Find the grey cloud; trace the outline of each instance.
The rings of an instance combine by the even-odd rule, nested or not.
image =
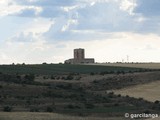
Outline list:
[[[43,34],[46,39],[53,40],[77,40],[100,39],[108,37],[112,37],[105,34],[102,33],[104,32],[127,32],[150,33],[154,33],[159,34],[160,28],[158,24],[159,24],[159,17],[154,18],[154,15],[160,16],[158,14],[160,10],[158,11],[159,0],[137,0],[137,6],[134,11],[135,15],[131,15],[127,12],[120,9],[120,3],[118,2],[113,1],[107,2],[98,2],[92,6],[86,2],[79,0],[53,0],[55,1],[49,0],[40,0],[36,2],[28,2],[27,0],[21,1],[23,0],[16,0],[18,4],[37,6],[41,7],[43,9],[42,12],[40,12],[38,16],[46,18],[54,18],[55,21],[48,31]],[[28,10],[26,9],[19,14],[19,16],[23,16],[34,17],[36,16],[34,10]],[[135,20],[139,17],[139,12],[143,15],[150,15],[147,20],[139,22]],[[62,7],[67,6],[73,6],[76,5],[82,6],[67,12],[65,12],[62,8]],[[70,24],[66,30],[62,31],[62,28],[67,25],[69,20],[73,20],[77,21],[77,24],[71,23]],[[86,30],[91,31],[95,31],[95,33],[85,33]],[[104,31],[101,33],[103,34],[96,34],[95,35],[96,31]],[[156,3],[155,7],[153,5]],[[78,32],[73,32],[77,30]],[[153,2],[151,1],[155,1],[155,3]],[[153,14],[151,13],[154,12]]]
[[[59,17],[62,16],[66,16],[66,13],[61,9],[57,7],[52,8],[54,7],[43,7],[43,11],[39,13],[41,14],[38,14],[42,17],[49,18]]]
[[[76,3],[76,1],[72,0],[52,0],[54,1],[50,0],[42,0],[30,2],[27,0],[14,0],[14,1],[17,5],[28,6],[28,7],[32,7],[33,9],[30,9],[26,8],[21,11],[20,12],[20,13],[13,14],[16,16],[25,17],[40,17],[49,18],[53,18],[61,16],[67,16],[68,13],[65,12],[62,8],[62,7],[75,5]],[[36,13],[36,8],[35,10],[34,7],[38,7],[42,9],[42,11],[37,14]]]
[[[137,32],[145,34],[148,33],[152,33],[159,34],[160,36],[160,23],[159,25],[160,17],[160,0],[137,0],[137,6],[134,10],[134,13],[142,16],[147,19],[142,22],[140,23],[142,24],[138,24]]]
[[[134,22],[133,17],[128,14],[127,12],[121,11],[117,3],[117,5],[116,6],[114,2],[110,4],[106,3],[98,3],[93,6],[89,6],[89,5],[83,8],[79,8],[78,10],[73,11],[70,13],[70,17],[69,19],[77,21],[77,24],[71,24],[67,30],[63,31],[62,30],[63,26],[64,26],[67,24],[68,18],[57,18],[57,21],[55,21],[55,25],[51,26],[48,32],[47,32],[43,35],[47,38],[45,39],[56,40],[88,40],[108,38],[112,37],[112,36],[108,34],[104,34],[102,33],[109,32],[115,32],[128,31],[132,31],[136,29],[136,27],[132,25]],[[78,32],[73,32],[77,30]],[[84,32],[86,31],[90,31],[88,32]],[[95,31],[94,32],[90,32],[91,31]]]
[[[139,13],[145,16],[159,16],[160,14],[160,0],[137,0],[137,6],[134,11],[135,13]]]
[[[20,12],[20,13],[13,14],[15,15],[23,17],[36,17],[36,10],[34,9],[25,9],[21,11]]]
[[[129,24],[133,22],[132,16],[131,16],[126,12],[120,10],[118,4],[114,2],[109,2],[111,3],[98,3],[93,6],[91,6],[81,9],[78,10],[79,16],[79,20],[78,18],[79,23],[77,27],[79,29],[99,29],[109,31],[126,30],[128,30],[126,23],[130,23]]]
[[[42,6],[71,6],[77,3],[77,0],[45,0],[31,1],[33,2],[26,0],[14,0],[17,4],[26,5]]]

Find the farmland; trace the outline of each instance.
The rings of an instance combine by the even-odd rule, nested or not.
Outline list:
[[[159,103],[152,101],[147,101],[143,99],[135,98],[128,96],[124,96],[120,94],[114,94],[114,92],[110,92],[110,90],[122,90],[120,89],[153,82],[160,80],[160,71],[156,69],[132,68],[128,67],[104,66],[82,65],[51,64],[44,64],[40,65],[0,65],[0,107],[1,115],[0,119],[5,119],[10,120],[8,113],[3,112],[11,112],[15,119],[20,114],[19,118],[23,118],[25,120],[30,116],[35,119],[40,120],[44,118],[44,120],[46,115],[49,116],[48,119],[58,116],[60,120],[65,118],[68,119],[85,119],[89,120],[94,118],[97,120],[109,119],[114,120],[115,118],[120,120],[124,117],[124,113],[128,112],[133,113],[135,112],[140,113],[145,112],[156,113],[160,113],[159,107]],[[38,115],[42,117],[40,119]]]
[[[40,64],[36,65],[36,64],[34,65],[0,65],[0,72],[4,73],[13,74],[17,73],[22,74],[51,74],[56,74],[79,73],[88,73],[95,72],[93,73],[106,72],[113,72],[122,71],[126,72],[131,71],[139,71],[144,69],[138,68],[121,67],[105,66],[101,66],[85,65],[76,65],[60,64]]]
[[[147,84],[139,85],[132,87],[125,88],[120,90],[116,90],[114,91],[116,94],[127,95],[138,98],[142,98],[146,100],[154,102],[154,101],[159,100],[160,100],[160,90],[159,92],[160,88],[160,81],[155,82],[149,83]]]
[[[96,117],[97,118],[93,117],[83,117],[69,116],[61,114],[53,113],[42,113],[38,112],[40,113],[23,112],[16,112],[10,113],[4,112],[0,112],[0,120],[116,120],[118,119],[115,117],[108,118]],[[124,118],[118,118],[120,120],[124,120]]]
[[[154,69],[160,69],[160,63],[97,63],[96,64],[92,64],[92,65],[96,65],[100,66],[98,65],[105,66],[111,66],[114,67],[112,66],[117,67],[124,67],[137,68],[141,68]]]

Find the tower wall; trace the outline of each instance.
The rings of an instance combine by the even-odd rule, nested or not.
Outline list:
[[[65,63],[68,64],[81,64],[90,63],[94,63],[95,62],[94,58],[85,58],[85,50],[81,48],[77,49],[74,49],[74,53],[72,54],[74,54],[74,58],[66,60]]]
[[[78,48],[80,49],[74,49],[74,59],[76,59],[80,60],[85,58],[85,53],[84,49]]]

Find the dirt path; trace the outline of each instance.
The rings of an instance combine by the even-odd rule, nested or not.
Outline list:
[[[156,81],[156,82],[149,83],[147,84],[139,85],[123,89],[118,90],[114,90],[114,93],[123,95],[127,95],[137,98],[144,98],[146,100],[154,102],[154,101],[159,100],[160,100],[160,81]]]

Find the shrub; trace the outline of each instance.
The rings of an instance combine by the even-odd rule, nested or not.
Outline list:
[[[143,113],[148,114],[152,113],[151,112],[150,110],[144,110]]]
[[[115,103],[114,106],[119,106],[119,103]]]
[[[63,77],[61,77],[62,80],[66,80],[65,79],[64,75]]]
[[[93,72],[91,72],[90,75],[95,75],[95,73]]]
[[[30,82],[34,81],[35,77],[35,75],[33,74],[28,74],[30,75],[25,75],[24,78],[25,79],[29,81]]]
[[[160,101],[157,100],[153,103],[158,104],[160,103]]]
[[[51,107],[47,107],[47,110],[45,111],[49,112],[53,112],[53,108]]]
[[[99,83],[99,81],[95,80],[94,79],[93,83]]]
[[[56,78],[52,75],[51,74],[51,79],[55,79]]]
[[[121,94],[116,95],[119,97],[121,97]]]
[[[61,78],[59,76],[55,78],[58,80]]]
[[[73,80],[74,77],[72,75],[68,75],[66,78],[66,80]]]
[[[31,107],[30,112],[39,112],[39,109],[37,108],[32,108]]]
[[[126,98],[129,98],[129,95],[126,95]]]
[[[90,103],[86,103],[85,106],[87,109],[93,109],[95,107],[94,104]]]
[[[112,95],[114,94],[114,92],[110,92],[107,94]]]
[[[16,76],[17,79],[21,79],[21,76],[19,75]]]
[[[70,104],[67,106],[67,108],[72,109],[74,109],[74,105]]]
[[[4,112],[11,112],[12,108],[11,106],[5,106],[3,109]]]
[[[144,98],[139,97],[141,98],[139,98],[137,99],[142,101],[143,99]]]

